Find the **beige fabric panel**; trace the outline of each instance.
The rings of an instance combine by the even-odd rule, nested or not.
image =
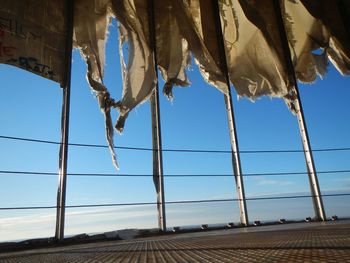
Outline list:
[[[259,1],[252,1],[226,0],[221,3],[221,12],[227,58],[231,82],[232,82],[239,96],[247,97],[253,100],[261,96],[266,95],[276,97],[284,97],[289,93],[290,85],[284,59],[281,43],[278,32],[278,27],[272,1],[268,0],[263,2]]]

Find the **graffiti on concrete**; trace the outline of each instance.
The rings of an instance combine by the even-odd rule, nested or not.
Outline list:
[[[30,71],[34,72],[43,76],[52,80],[55,74],[54,73],[49,66],[41,64],[36,58],[32,57],[22,57],[24,56],[16,58],[12,58],[6,61],[6,63],[14,65],[24,69]]]
[[[40,34],[36,33],[29,29],[19,21],[14,19],[2,17],[0,17],[0,36],[6,32],[8,32],[22,39],[41,39],[42,37]]]

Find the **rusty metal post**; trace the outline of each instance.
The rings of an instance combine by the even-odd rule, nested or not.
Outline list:
[[[220,57],[220,61],[221,67],[225,76],[227,88],[228,92],[224,96],[227,114],[230,136],[232,156],[232,161],[233,169],[236,185],[237,194],[238,194],[240,213],[240,220],[241,224],[245,225],[249,225],[248,215],[246,201],[241,164],[235,122],[233,106],[230,84],[225,48],[219,9],[219,4],[217,0],[212,0],[212,2],[215,18],[215,25],[217,36],[218,45]]]
[[[149,22],[150,44],[151,49],[153,52],[153,56],[155,67],[155,71],[157,80],[155,89],[150,99],[152,119],[152,130],[153,152],[153,178],[155,185],[157,193],[158,224],[159,230],[165,232],[166,232],[166,223],[165,202],[164,187],[163,166],[162,151],[161,128],[160,117],[159,94],[158,74],[157,65],[157,57],[156,42],[154,0],[148,0],[148,14]]]
[[[288,71],[291,75],[294,86],[294,90],[292,95],[293,103],[298,121],[302,142],[310,185],[315,215],[318,220],[326,220],[326,216],[318,180],[317,176],[312,152],[307,128],[305,120],[302,106],[299,93],[298,85],[294,68],[291,56],[291,53],[281,11],[281,8],[279,0],[273,0],[274,7],[278,22],[279,31],[283,48]]]
[[[69,132],[69,121],[70,101],[71,79],[71,72],[72,50],[73,28],[74,4],[74,0],[66,0],[65,3],[66,7],[67,23],[67,29],[66,50],[65,55],[66,69],[66,73],[64,83],[62,86],[63,92],[63,99],[61,121],[61,142],[59,154],[59,173],[58,184],[57,201],[56,224],[55,239],[58,241],[62,241],[64,238],[65,210],[66,200],[66,188],[67,172]]]

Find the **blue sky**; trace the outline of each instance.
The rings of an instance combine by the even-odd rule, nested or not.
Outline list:
[[[169,103],[164,96],[160,96],[163,148],[168,149],[199,149],[230,150],[229,136],[223,96],[219,91],[203,82],[194,63],[189,73],[193,85],[188,88],[176,88],[174,101]],[[59,141],[62,92],[56,83],[12,67],[0,64],[1,91],[0,135]],[[300,85],[300,92],[313,149],[350,147],[350,114],[348,100],[350,96],[350,79],[339,75],[331,66],[326,77],[311,85]],[[238,100],[233,92],[237,131],[241,150],[261,150],[302,149],[296,117],[291,114],[281,99],[262,98],[253,103],[244,98]],[[142,202],[155,202],[156,197],[151,177],[76,177],[70,176],[67,185],[67,205]],[[66,234],[89,233],[136,227],[142,228],[157,227],[156,206],[114,207],[67,209]],[[70,143],[105,144],[103,117],[85,79],[85,65],[77,51],[73,53]],[[55,206],[58,178],[53,176],[0,174],[0,207],[33,206]],[[58,168],[58,146],[0,139],[0,170],[56,172]],[[0,211],[0,241],[54,236],[55,209],[46,210]],[[235,185],[232,177],[211,177],[185,178],[165,178],[166,201],[185,200],[235,198]],[[167,226],[235,222],[239,221],[238,204],[233,202],[203,204],[167,205]],[[181,153],[164,152],[164,174],[232,174],[231,158],[228,154]],[[246,197],[280,195],[309,194],[307,175],[245,177]],[[302,218],[313,215],[311,199],[306,198],[274,201],[247,201],[250,220],[271,220],[281,218]],[[281,153],[277,154],[241,154],[243,173],[305,172],[303,153]],[[104,148],[84,148],[71,146],[69,150],[68,173],[115,173],[108,150]],[[134,110],[127,120],[124,134],[115,136],[115,146],[151,147],[151,127],[150,106],[148,101]],[[121,98],[121,83],[116,28],[112,26],[107,47],[107,59],[105,83],[115,98]],[[143,151],[117,150],[121,174],[152,174],[152,153]],[[317,171],[349,170],[350,151],[314,152]],[[320,174],[319,179],[322,193],[350,193],[350,175],[345,174]],[[350,197],[325,197],[324,201],[327,215],[350,216]]]

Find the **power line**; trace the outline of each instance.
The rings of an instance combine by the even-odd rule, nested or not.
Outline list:
[[[163,152],[170,152],[193,153],[209,153],[228,154],[233,152],[230,150],[214,150],[192,149],[162,149]],[[4,139],[22,141],[40,143],[56,145],[62,144],[59,142],[47,140],[43,140],[27,138],[20,137],[4,136],[0,135],[0,139]],[[249,154],[270,153],[301,153],[305,151],[301,150],[241,150],[240,153],[243,154]],[[94,144],[70,143],[69,142],[69,146],[81,147],[102,148],[108,148],[107,145]],[[153,151],[156,149],[141,147],[115,146],[116,149],[128,150],[149,151]],[[350,147],[346,147],[342,148],[333,148],[313,149],[313,152],[319,152],[342,151],[349,151]]]
[[[0,170],[0,174],[15,174],[32,175],[58,175],[57,171],[56,173],[50,172],[40,172],[24,171],[10,171],[2,170],[1,172]]]
[[[153,177],[153,174],[126,174],[104,173],[68,173],[67,175],[71,176],[94,177]],[[263,176],[273,176],[296,175],[306,175],[308,172],[278,172],[274,173],[247,173],[242,175],[246,177]],[[222,177],[233,177],[233,174],[168,174],[163,176],[165,177]],[[35,175],[46,175],[55,176],[59,174],[56,172],[41,172],[33,171],[35,172],[29,171],[18,171],[0,170],[0,174],[12,174]],[[350,173],[350,170],[330,170],[328,171],[318,171],[317,174],[324,174],[345,173]]]
[[[120,203],[98,204],[72,205],[65,206],[66,209],[73,208],[82,208],[103,207],[107,207],[130,206],[140,206],[157,205],[157,202],[138,202],[134,203]],[[226,202],[231,202],[242,201],[237,198],[231,198],[227,199],[213,199],[193,200],[189,200],[169,201],[164,203],[168,205],[175,204],[186,204],[203,203]],[[287,196],[265,197],[256,197],[246,198],[246,201],[273,200],[288,199],[292,199],[307,198],[318,197],[311,195],[297,195],[293,196]],[[0,211],[7,210],[27,210],[48,209],[55,209],[59,207],[55,206],[29,206],[27,207],[0,207]],[[350,196],[350,193],[340,193],[338,194],[323,194],[322,197],[333,197],[346,196]]]
[[[30,206],[26,207],[2,207],[1,206],[0,211],[5,210],[36,210],[51,209],[55,209],[58,207],[56,206]]]

